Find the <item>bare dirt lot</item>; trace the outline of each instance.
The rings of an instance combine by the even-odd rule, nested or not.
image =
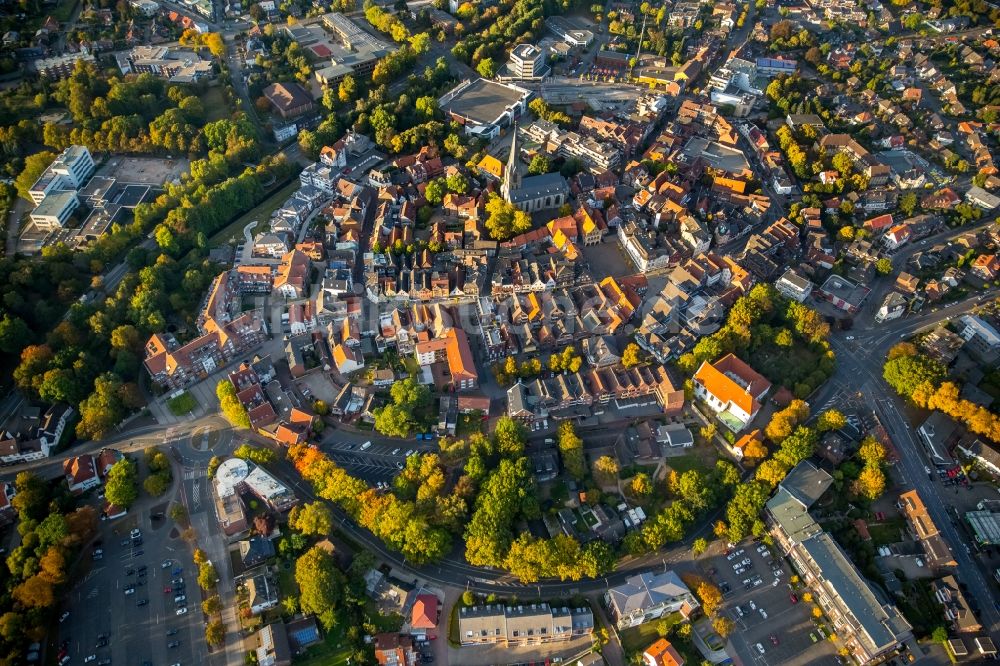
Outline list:
[[[178,179],[180,175],[188,170],[189,162],[186,158],[168,159],[145,157],[131,157],[113,156],[99,170],[98,175],[115,178],[121,182],[142,184],[159,187],[165,183]]]

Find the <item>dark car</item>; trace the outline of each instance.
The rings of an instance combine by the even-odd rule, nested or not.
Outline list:
[[[173,648],[179,647],[180,643],[179,641],[173,641],[169,643],[168,643],[167,647],[172,649]]]
[[[168,636],[172,636],[177,634],[179,630],[175,629],[170,629],[172,630],[168,630],[166,634]]]
[[[144,606],[148,604],[148,600],[146,599],[141,599],[136,602],[137,607],[139,607]]]
[[[126,573],[127,576],[130,576],[135,574],[135,569],[131,568],[127,568],[125,573]]]
[[[182,574],[183,573],[183,569],[182,567],[178,567],[174,569],[173,568],[172,574],[173,576],[177,576]]]
[[[425,663],[433,663],[434,661],[434,656],[429,654],[427,654],[422,656],[422,662]]]

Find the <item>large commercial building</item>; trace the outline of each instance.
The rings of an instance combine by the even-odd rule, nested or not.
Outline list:
[[[463,125],[467,134],[488,139],[492,139],[498,136],[502,128],[511,126],[527,109],[527,103],[531,96],[531,91],[511,84],[504,84],[480,78],[463,82],[439,99],[439,107],[455,121]]]
[[[834,539],[809,515],[808,510],[829,488],[833,481],[830,475],[806,461],[796,466],[781,483],[776,493],[766,504],[766,516],[768,527],[778,546],[790,560],[804,583],[812,592],[816,601],[830,620],[843,645],[858,663],[865,664],[880,660],[892,654],[906,641],[913,638],[911,627],[895,606],[865,580]]]
[[[237,458],[230,458],[222,463],[217,469],[213,484],[214,496],[217,516],[224,533],[228,536],[233,536],[246,531],[249,526],[249,516],[240,496],[247,493],[266,505],[270,510],[280,513],[290,510],[298,501],[294,493],[262,468],[251,462]]]
[[[139,45],[128,51],[115,54],[116,62],[122,74],[138,73],[149,73],[175,83],[190,83],[211,77],[213,73],[212,61],[201,59],[195,52],[173,52],[166,46]]]

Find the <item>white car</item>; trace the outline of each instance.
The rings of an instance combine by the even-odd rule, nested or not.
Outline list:
[[[768,616],[766,612],[762,607],[761,609],[760,607],[759,612],[763,619],[767,619]]]
[[[61,623],[63,622],[69,617],[70,613],[69,611],[66,611],[60,616],[59,621]]]
[[[370,448],[372,444],[371,441],[366,441],[365,443],[361,445],[360,449],[364,451]]]
[[[754,601],[752,599],[749,603],[751,610],[757,610],[757,607]]]
[[[131,595],[135,593],[135,591],[134,587],[129,587],[125,588],[124,593],[126,595]]]
[[[742,608],[740,606],[736,606],[735,609],[736,613],[741,619],[744,615]]]
[[[133,528],[130,533],[130,537],[133,539],[140,538],[142,535],[141,530],[137,528]]]
[[[180,603],[186,601],[186,595],[179,595],[174,598],[174,602],[176,603]]]
[[[175,615],[179,615],[178,616],[186,614],[188,611],[187,607],[181,607],[176,610]]]
[[[85,656],[84,663],[88,663],[96,660],[97,659],[97,655],[96,654],[91,654],[86,657]]]
[[[756,647],[758,651],[761,655],[765,654],[765,649],[762,644],[758,642],[757,644],[756,642]]]
[[[415,451],[412,449],[410,449],[405,452],[404,457],[408,458],[409,457],[414,454]]]
[[[174,562],[170,559],[166,559],[168,560],[164,560],[161,564],[161,569],[166,569],[172,566]]]

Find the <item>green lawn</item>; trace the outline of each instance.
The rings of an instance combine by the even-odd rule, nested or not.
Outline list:
[[[352,652],[350,645],[341,645],[344,639],[343,631],[337,631],[327,634],[323,642],[307,649],[305,656],[300,659],[296,659],[297,666],[332,666],[347,665]]]
[[[231,110],[228,108],[223,91],[222,86],[209,86],[200,97],[204,108],[206,112],[206,122],[213,122],[222,119],[229,118]]]
[[[187,414],[195,409],[197,405],[195,398],[189,393],[185,391],[184,393],[168,400],[167,405],[172,414],[176,416],[182,416]]]
[[[683,619],[679,612],[666,617],[623,630],[619,632],[622,646],[626,654],[637,651],[643,651],[651,644],[660,638],[658,629],[661,622],[665,621],[670,625],[682,623]]]
[[[696,454],[686,454],[680,456],[664,458],[664,461],[668,466],[680,474],[693,469],[702,472],[706,472],[707,468],[701,458]]]
[[[68,22],[71,18],[74,10],[77,4],[78,0],[61,0],[52,12],[52,16],[57,20],[63,23]]]
[[[868,522],[867,526],[874,545],[879,546],[897,543],[901,540],[901,531],[904,527],[904,523],[902,517],[893,518],[877,523]]]

